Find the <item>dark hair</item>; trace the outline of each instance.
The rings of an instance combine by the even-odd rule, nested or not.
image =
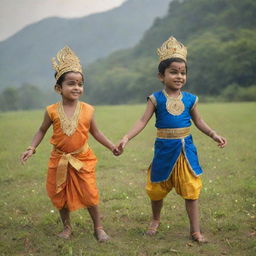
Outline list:
[[[164,75],[165,70],[170,67],[171,63],[176,62],[185,63],[186,71],[187,74],[187,64],[183,59],[179,58],[170,58],[165,60],[164,60],[159,63],[158,70],[160,74]]]
[[[64,73],[58,78],[58,80],[56,82],[57,85],[62,86],[63,81],[64,81],[67,74],[72,72],[76,73],[80,73],[82,76],[83,81],[84,79],[84,78],[83,74],[79,72],[69,71]],[[54,76],[55,76],[56,79],[57,72],[56,71]]]

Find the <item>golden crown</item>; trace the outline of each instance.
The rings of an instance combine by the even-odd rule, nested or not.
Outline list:
[[[180,58],[184,60],[186,62],[187,53],[187,49],[183,44],[178,41],[173,37],[171,37],[163,43],[161,47],[157,49],[157,53],[159,57],[160,62],[170,58]]]
[[[56,71],[56,80],[58,80],[62,74],[63,74],[70,71],[83,73],[82,67],[80,63],[80,60],[71,49],[67,46],[66,46],[63,48],[57,53],[56,58],[55,57],[51,59],[53,69]]]

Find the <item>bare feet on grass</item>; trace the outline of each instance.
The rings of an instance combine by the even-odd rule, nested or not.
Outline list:
[[[72,233],[72,231],[71,227],[68,226],[64,227],[63,231],[56,235],[59,237],[65,239],[69,239]]]
[[[158,220],[154,220],[155,219],[151,220],[151,221],[148,228],[146,232],[146,234],[150,236],[154,236],[157,232],[157,230],[160,224],[160,221]]]
[[[199,243],[199,244],[208,243],[208,240],[200,233],[202,232],[195,232],[191,234],[191,236],[192,240]]]
[[[110,238],[106,233],[103,228],[104,227],[99,227],[94,230],[94,235],[96,239],[100,242],[105,242],[109,240]]]

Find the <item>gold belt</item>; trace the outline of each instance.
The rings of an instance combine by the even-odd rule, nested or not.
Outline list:
[[[61,155],[57,168],[56,179],[56,193],[59,193],[62,189],[62,185],[66,180],[67,176],[68,164],[70,164],[75,170],[79,172],[82,167],[83,167],[83,163],[72,155],[75,155],[84,152],[86,152],[89,148],[89,146],[86,142],[86,144],[77,150],[69,153],[64,152],[54,147],[54,151],[60,155]]]
[[[189,135],[190,135],[190,127],[184,127],[184,128],[164,129],[157,129],[157,138],[166,139],[180,139],[185,137]]]

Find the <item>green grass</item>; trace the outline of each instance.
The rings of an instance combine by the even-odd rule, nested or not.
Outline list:
[[[221,150],[208,138],[193,127],[194,140],[199,152],[200,161],[204,170],[203,181],[203,188],[200,200],[202,230],[211,242],[206,245],[200,246],[190,241],[188,220],[184,208],[184,200],[172,191],[165,200],[159,232],[154,238],[143,235],[151,216],[150,202],[144,190],[147,168],[152,158],[155,133],[154,118],[141,134],[129,143],[123,155],[116,157],[94,140],[90,138],[90,144],[98,157],[97,178],[101,201],[100,208],[104,225],[112,240],[105,244],[99,244],[93,237],[92,224],[86,210],[80,210],[71,214],[75,234],[70,241],[64,241],[54,235],[62,229],[58,214],[47,197],[45,186],[47,163],[51,147],[49,143],[50,130],[34,155],[25,166],[20,165],[18,158],[21,152],[29,145],[33,135],[40,124],[43,116],[43,111],[28,111],[0,113],[0,210],[0,255],[33,255],[52,256],[56,255],[75,256],[130,256],[201,255],[243,255],[248,256],[256,255],[255,233],[256,229],[255,221],[256,163],[256,103],[228,103],[226,104],[200,104],[200,111],[206,122],[213,128],[228,139],[228,146]],[[96,118],[98,127],[116,143],[144,111],[145,105],[107,106],[96,107]]]

